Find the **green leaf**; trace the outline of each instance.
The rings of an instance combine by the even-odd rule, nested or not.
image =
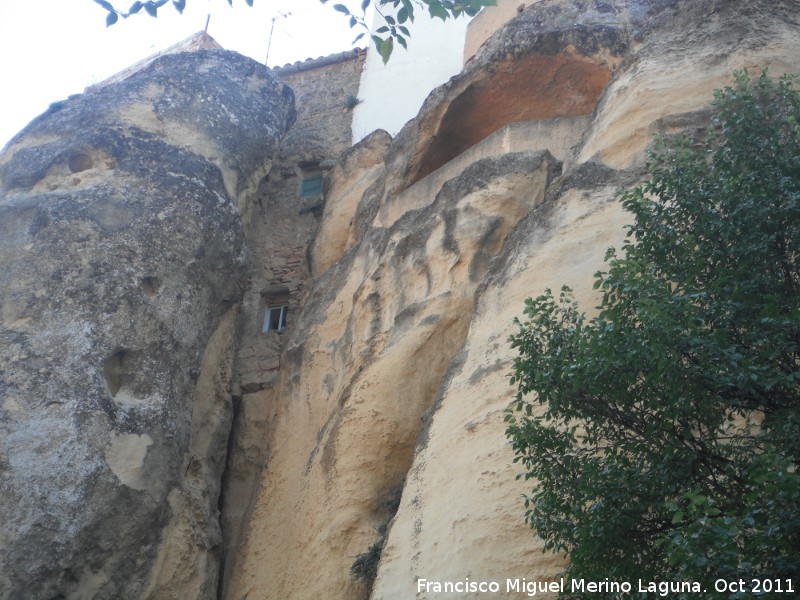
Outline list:
[[[380,46],[378,49],[379,53],[383,60],[383,62],[385,65],[388,61],[393,51],[394,43],[393,45],[393,40],[391,37],[382,41]]]
[[[349,15],[351,14],[347,6],[346,6],[342,4],[335,4],[334,6],[333,4],[333,9],[345,15]]]
[[[108,27],[114,24],[118,21],[118,14],[115,12],[109,12],[106,17],[106,26]]]
[[[128,10],[127,15],[137,14],[142,9],[143,5],[143,3],[139,1],[137,1],[132,4]]]
[[[145,12],[152,17],[157,17],[157,6],[152,1],[144,2],[144,8]]]
[[[110,3],[105,0],[93,0],[102,7],[109,12],[116,12],[114,8]]]
[[[178,12],[182,14],[182,13],[185,8],[186,0],[173,0],[173,4],[175,8]]]
[[[497,6],[497,0],[467,0],[465,11],[468,15],[473,16],[479,12],[483,7],[492,6]]]
[[[414,20],[414,8],[411,0],[401,0],[403,5],[403,9],[407,11],[409,19],[413,24]]]
[[[428,5],[429,15],[433,18],[437,17],[444,21],[446,21],[449,15],[446,9],[439,3],[433,3]]]

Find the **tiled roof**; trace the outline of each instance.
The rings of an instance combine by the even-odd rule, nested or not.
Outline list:
[[[366,54],[366,49],[362,48],[356,48],[349,50],[315,58],[309,58],[305,60],[287,64],[281,67],[272,68],[274,72],[279,75],[287,75],[297,73],[327,66],[355,59]]]

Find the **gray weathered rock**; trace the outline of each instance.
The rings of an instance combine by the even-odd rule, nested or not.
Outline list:
[[[246,247],[241,223],[248,199],[294,115],[292,92],[254,61],[223,50],[164,56],[126,80],[55,104],[10,143],[0,160],[0,598],[211,598],[216,592],[217,496],[230,418],[228,387],[235,313],[244,285]],[[165,539],[173,550],[165,559],[159,546]]]

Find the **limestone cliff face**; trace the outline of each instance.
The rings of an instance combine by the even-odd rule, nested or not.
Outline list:
[[[371,229],[359,243],[315,282],[315,287],[291,336],[281,367],[283,376],[275,423],[269,439],[270,455],[248,531],[246,560],[233,598],[253,589],[276,598],[357,597],[364,592],[348,573],[354,557],[366,551],[395,510],[423,423],[452,356],[463,343],[477,285],[515,223],[544,197],[544,190],[559,168],[549,153],[517,153],[501,161],[484,158],[445,185],[432,203],[409,212],[391,227]]]
[[[215,598],[220,537],[216,504],[230,421],[230,382],[233,330],[245,280],[245,242],[243,230],[254,188],[269,167],[269,158],[293,117],[292,92],[254,61],[222,50],[162,57],[128,79],[55,105],[15,138],[0,157],[0,574],[0,599]]]
[[[595,305],[590,283],[607,247],[623,240],[626,216],[614,200],[616,189],[641,179],[646,148],[654,132],[704,126],[712,90],[730,82],[733,69],[793,71],[800,56],[798,3],[761,1],[617,0],[601,2],[546,0],[532,5],[491,39],[462,74],[432,93],[419,116],[393,140],[378,132],[347,153],[330,175],[323,220],[312,249],[312,281],[308,302],[286,341],[265,470],[229,598],[441,598],[419,581],[497,581],[505,594],[506,579],[548,580],[559,572],[560,558],[541,554],[541,545],[522,522],[524,483],[516,482],[501,415],[515,393],[508,383],[512,355],[506,340],[526,298],[548,287],[572,286],[585,310]],[[350,569],[375,565],[378,578],[358,579]],[[451,597],[485,597],[479,593],[460,593]],[[523,590],[502,597],[526,597]]]

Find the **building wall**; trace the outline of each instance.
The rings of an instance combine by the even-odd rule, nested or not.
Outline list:
[[[287,288],[289,296],[289,324],[302,302],[304,283],[308,276],[305,256],[307,247],[316,229],[323,203],[322,194],[305,197],[299,196],[303,175],[324,174],[342,152],[350,146],[351,109],[347,105],[347,97],[355,96],[364,60],[364,52],[354,51],[294,64],[274,71],[292,88],[295,96],[296,120],[284,138],[268,175],[261,183],[257,202],[252,208],[246,228],[250,258],[250,287],[247,293],[243,318],[246,324],[241,334],[240,354],[237,363],[237,379],[244,393],[260,390],[272,380],[272,369],[264,365],[276,365],[282,346],[275,333],[264,334],[261,329],[265,302],[270,303],[264,291],[281,286]]]
[[[357,96],[361,101],[353,112],[353,144],[359,141],[375,130],[382,129],[395,136],[410,118],[414,118],[431,90],[447,81],[462,70],[463,62],[463,41],[466,35],[468,20],[464,17],[442,21],[438,18],[432,19],[427,13],[417,9],[412,34],[407,50],[397,46],[386,65],[372,46],[368,51],[363,74]],[[377,16],[373,29],[381,25]]]
[[[353,107],[349,103],[350,98],[355,99],[358,93],[359,83],[363,76],[366,53],[363,48],[297,63],[274,70],[294,90],[297,119],[287,135],[282,146],[281,161],[292,161],[331,160],[350,147],[352,138],[351,130]]]

